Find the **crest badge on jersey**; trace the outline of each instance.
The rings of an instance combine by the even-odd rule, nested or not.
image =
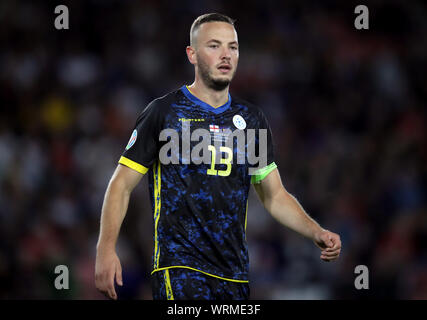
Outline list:
[[[246,128],[246,122],[241,115],[235,115],[233,118],[233,123],[236,127],[238,129],[242,130]]]
[[[133,146],[136,141],[137,137],[137,130],[135,129],[132,133],[132,134],[126,147],[126,150],[128,150]]]

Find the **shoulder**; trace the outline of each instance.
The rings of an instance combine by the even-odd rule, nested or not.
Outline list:
[[[247,101],[237,96],[232,95],[232,100],[235,106],[243,112],[247,113],[247,115],[254,118],[260,122],[263,123],[263,122],[267,122],[267,119],[262,109],[262,108],[257,105]]]
[[[149,103],[146,108],[153,108],[164,111],[166,109],[172,105],[176,101],[179,96],[180,89],[176,89],[176,90],[170,92],[160,97],[156,98]]]
[[[157,98],[154,99],[145,106],[141,111],[139,117],[146,116],[144,115],[157,116],[161,116],[167,114],[171,107],[179,97],[179,89],[177,89]]]

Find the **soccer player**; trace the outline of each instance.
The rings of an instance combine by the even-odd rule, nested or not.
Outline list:
[[[193,22],[190,32],[190,45],[186,49],[188,59],[195,68],[195,80],[191,85],[182,87],[162,97],[153,100],[139,115],[133,132],[107,188],[102,210],[100,232],[97,248],[95,277],[96,287],[110,298],[117,299],[114,282],[122,286],[122,269],[115,247],[121,225],[126,213],[131,192],[145,174],[149,174],[149,184],[154,224],[154,242],[152,278],[153,299],[249,299],[248,275],[249,267],[246,238],[247,202],[250,185],[254,185],[256,192],[267,211],[283,225],[314,241],[321,251],[320,260],[329,261],[338,259],[341,248],[340,236],[320,227],[303,209],[296,199],[285,190],[275,163],[271,131],[265,116],[256,106],[229,94],[229,86],[236,71],[239,55],[239,43],[233,20],[221,14],[213,13],[200,16]],[[246,132],[250,129],[265,130],[267,141],[262,141],[261,133],[245,145],[254,140],[259,150],[263,150],[261,144],[266,143],[265,154],[259,154],[267,160],[265,166],[249,174],[249,161],[240,162],[236,161],[240,149],[223,145],[228,137],[226,129]],[[192,137],[196,129],[204,129],[211,143],[201,151],[212,161],[198,161],[189,157],[200,152],[185,152],[185,148],[194,149],[199,140]],[[168,143],[170,147],[167,153],[171,162],[165,163],[162,149]],[[179,140],[173,139],[173,135],[162,137],[166,129],[177,132]],[[185,137],[191,134],[191,140],[185,142]]]

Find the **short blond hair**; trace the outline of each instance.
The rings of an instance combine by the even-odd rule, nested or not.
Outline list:
[[[194,47],[195,45],[195,34],[200,27],[203,23],[212,22],[225,22],[231,24],[234,28],[235,26],[235,20],[225,15],[218,13],[207,13],[209,14],[204,14],[196,18],[193,23],[190,30],[190,45]]]

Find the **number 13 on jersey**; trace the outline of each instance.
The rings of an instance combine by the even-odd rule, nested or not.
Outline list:
[[[231,165],[233,158],[233,153],[231,148],[222,146],[220,148],[220,152],[225,153],[227,154],[227,158],[221,158],[220,160],[220,164],[224,164],[227,166],[225,170],[216,170],[215,168],[216,154],[216,150],[214,146],[213,145],[209,145],[207,150],[211,151],[211,167],[207,170],[207,174],[210,175],[229,176],[231,172]]]

